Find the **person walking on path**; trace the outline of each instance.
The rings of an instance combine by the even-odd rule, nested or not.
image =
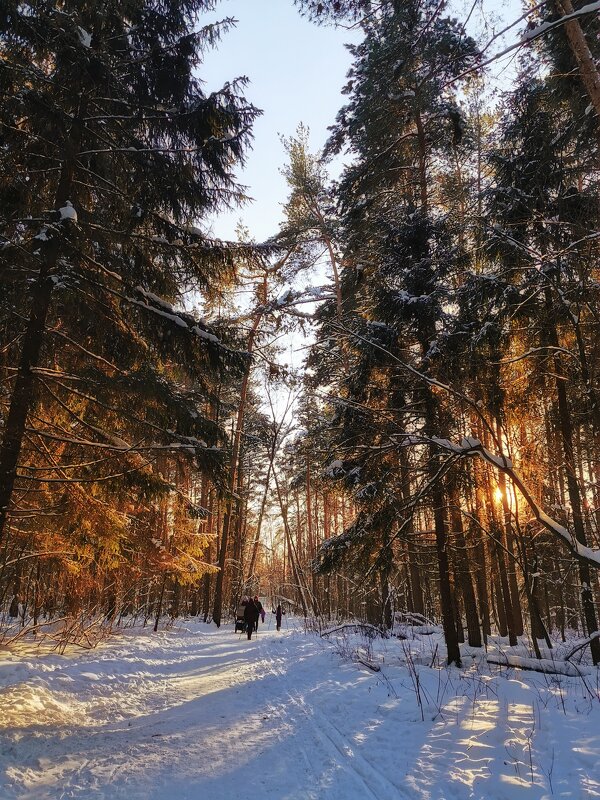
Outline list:
[[[276,615],[276,627],[277,631],[280,631],[281,627],[282,617],[282,608],[280,602],[277,606],[275,613]]]
[[[251,640],[252,633],[257,627],[259,614],[259,610],[252,599],[250,597],[244,609],[244,619],[246,623],[247,639]]]
[[[256,595],[253,600],[256,611],[256,621],[255,630],[258,631],[258,623],[259,615],[264,623],[264,617],[265,613],[262,604],[259,599],[257,595]]]

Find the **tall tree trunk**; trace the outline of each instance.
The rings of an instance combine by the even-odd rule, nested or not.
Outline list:
[[[448,541],[445,514],[445,499],[441,476],[437,475],[439,464],[437,449],[432,444],[429,448],[428,461],[428,476],[431,483],[430,495],[433,508],[435,538],[439,580],[442,621],[445,641],[447,648],[447,661],[449,665],[453,663],[460,667],[461,661],[459,644],[455,620],[455,613],[450,576],[450,564],[448,552]],[[428,386],[425,390],[425,415],[426,433],[429,437],[438,435],[437,424],[436,401]]]
[[[301,578],[302,578],[290,529],[286,504],[284,502],[279,481],[275,470],[273,470],[273,474],[277,495],[285,533],[293,576],[297,587],[304,618],[308,617],[308,608],[305,597],[305,588]]]
[[[579,68],[579,72],[582,82],[595,110],[596,115],[600,121],[600,76],[579,21],[575,18],[564,23],[565,32],[568,42]],[[566,15],[574,14],[574,10],[571,0],[558,0],[556,4],[559,13]]]
[[[574,435],[566,388],[566,383],[562,376],[562,367],[558,348],[554,356],[554,369],[560,432],[566,477],[567,488],[573,519],[573,527],[577,541],[587,547],[587,538],[584,525],[581,495],[577,478],[573,443]],[[598,630],[597,619],[594,602],[589,564],[580,559],[578,564],[584,620],[588,636]],[[600,639],[596,638],[590,645],[594,665],[600,664]],[[550,325],[548,332],[549,344],[556,349],[560,346],[555,325]],[[551,299],[548,290],[546,296],[547,309],[551,310]]]
[[[247,575],[247,579],[251,578],[254,573],[258,554],[258,550],[260,543],[260,538],[263,520],[267,502],[270,482],[273,465],[274,452],[272,451],[270,455],[270,459],[267,474],[265,480],[265,484],[256,528],[255,539],[253,543],[251,557]]]
[[[504,473],[500,471],[497,476],[498,484],[502,497],[502,503],[504,523],[503,541],[506,548],[506,556],[508,583],[510,594],[510,602],[513,628],[516,636],[522,635],[524,631],[524,625],[519,596],[515,563],[515,554],[514,535],[512,523],[512,516],[507,491],[507,485]]]
[[[456,486],[450,487],[451,510],[450,514],[452,527],[456,542],[457,578],[459,582],[464,605],[469,645],[473,647],[481,647],[482,643],[475,593],[471,576],[471,567],[470,567],[459,497]]]
[[[406,524],[407,555],[410,583],[410,593],[413,607],[409,610],[424,616],[425,610],[422,586],[422,579],[419,570],[416,553],[416,541],[413,514],[409,507],[411,499],[410,473],[407,453],[405,449],[401,447],[399,456],[400,462],[401,484],[402,499],[410,518]]]
[[[234,495],[237,482],[239,460],[247,397],[252,365],[250,358],[242,379],[233,440],[229,480],[229,492],[226,502],[220,541],[218,564],[219,570],[217,574],[213,610],[213,620],[218,627],[220,627],[222,615],[224,578],[233,510]],[[249,335],[247,349],[249,355],[251,356],[255,339],[263,313],[257,313]]]
[[[491,635],[490,602],[486,549],[484,537],[484,521],[485,495],[483,486],[485,482],[484,467],[478,460],[470,464],[473,471],[474,487],[474,493],[471,498],[472,508],[472,522],[470,526],[471,537],[475,543],[475,575],[479,607],[481,616],[484,643],[487,644],[487,637]],[[475,427],[479,440],[483,439],[478,421]]]
[[[512,597],[508,575],[507,562],[506,530],[500,519],[499,510],[496,503],[495,490],[491,477],[488,471],[486,483],[487,505],[491,532],[494,538],[493,552],[497,566],[497,574],[498,578],[496,595],[498,603],[502,605],[502,609],[498,606],[499,623],[501,636],[508,634],[510,646],[518,644]],[[484,436],[484,442],[489,446],[490,444]],[[503,633],[504,624],[507,630]],[[515,602],[519,601],[517,596]]]
[[[51,299],[53,284],[51,274],[56,262],[56,255],[53,259],[43,264],[32,291],[32,309],[26,332],[24,336],[20,360],[0,450],[0,545],[4,542],[6,525],[17,472],[18,463],[25,431],[27,417],[34,398],[34,374],[32,370],[38,365]]]
[[[392,543],[386,528],[383,533],[382,552],[383,565],[380,572],[381,612],[379,616],[379,624],[382,624],[387,631],[393,629],[393,615],[392,600],[390,592],[390,578],[392,573],[393,563],[393,558]]]
[[[518,643],[515,627],[512,602],[506,560],[504,529],[496,522],[492,530],[495,540],[495,551],[498,568],[500,594],[499,599],[501,599],[503,605],[509,641],[510,646],[516,646]]]
[[[418,170],[421,207],[422,214],[428,214],[428,199],[427,170],[427,140],[421,114],[418,110],[415,115],[415,122],[417,130],[418,152],[418,159],[419,165]]]
[[[240,450],[237,467],[236,492],[233,515],[234,522],[233,551],[233,557],[236,568],[241,576],[243,544],[244,510],[244,502],[243,498],[244,492],[244,471],[243,467],[244,453],[244,447],[240,445]]]
[[[23,339],[21,353],[0,450],[0,545],[4,542],[6,527],[28,415],[34,401],[34,369],[38,366],[54,284],[52,277],[58,258],[60,246],[58,239],[47,243],[43,261],[37,278],[33,285],[30,315]],[[74,197],[73,192],[76,159],[80,150],[84,127],[82,120],[87,110],[87,100],[82,97],[64,149],[62,166],[53,207],[58,210]],[[59,224],[66,232],[66,227],[72,224],[69,219]]]
[[[449,665],[453,663],[457,666],[461,666],[461,661],[458,637],[455,621],[455,611],[450,576],[450,566],[448,552],[448,540],[444,510],[445,500],[442,488],[438,481],[433,488],[431,495],[433,506],[436,547],[440,588],[440,596],[443,628],[447,651],[447,661]],[[435,464],[435,452],[430,452],[430,460]]]
[[[168,577],[168,573],[164,570],[158,601],[156,608],[155,621],[153,629],[154,633],[158,631],[159,622],[162,614],[163,605],[165,590],[166,586]]]

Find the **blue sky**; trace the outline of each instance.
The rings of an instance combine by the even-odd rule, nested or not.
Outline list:
[[[251,81],[246,91],[247,99],[264,112],[254,126],[254,148],[248,155],[246,169],[238,171],[239,180],[246,186],[254,202],[236,211],[220,214],[209,221],[214,235],[224,239],[236,239],[236,225],[242,220],[255,240],[262,241],[277,232],[287,194],[286,183],[279,171],[287,158],[279,136],[291,137],[301,121],[311,129],[311,150],[319,150],[328,138],[327,130],[346,98],[340,94],[351,59],[344,43],[360,41],[360,32],[313,25],[301,16],[291,0],[222,0],[213,12],[204,15],[202,22],[208,23],[230,17],[237,19],[237,24],[212,51],[207,52],[199,73],[208,91],[217,89],[235,77],[246,76]],[[483,0],[483,12],[472,19],[473,34],[480,33],[484,41],[521,14],[519,0]],[[489,87],[506,88],[514,74],[516,51],[494,64],[486,78]],[[453,14],[465,19],[471,7],[471,0],[452,0]],[[507,41],[499,39],[495,45],[500,49],[518,38],[518,28],[510,32]]]
[[[286,200],[287,190],[285,181],[279,172],[286,159],[279,135],[292,136],[301,121],[310,127],[312,150],[321,149],[327,137],[327,130],[345,99],[340,93],[350,61],[344,42],[360,40],[357,33],[328,27],[318,27],[302,18],[291,0],[224,0],[211,15],[206,15],[206,22],[232,16],[238,20],[237,27],[225,35],[215,50],[207,54],[199,73],[208,91],[220,88],[225,81],[244,75],[251,80],[246,92],[247,98],[264,113],[254,127],[254,147],[247,160],[247,167],[238,174],[255,202],[238,211],[220,215],[212,221],[213,234],[222,238],[234,239],[237,222],[242,218],[254,239],[261,241],[276,233],[281,219],[281,206]]]

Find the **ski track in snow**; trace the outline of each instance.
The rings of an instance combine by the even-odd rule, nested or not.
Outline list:
[[[331,643],[292,627],[277,633],[271,616],[251,642],[225,625],[220,630],[193,621],[172,632],[128,631],[93,651],[43,654],[24,648],[0,654],[0,800],[236,800],[243,797],[264,800],[531,800],[600,798],[600,706],[578,680],[488,667],[485,673],[473,666],[460,671],[430,669],[428,653],[414,663],[421,683],[424,722],[408,671],[400,663],[403,647],[393,639],[375,646],[375,657],[382,659],[382,673],[374,673],[339,657]],[[587,682],[597,694],[599,678],[594,674]]]
[[[336,785],[340,798],[349,797],[362,797],[383,800],[398,798],[406,796],[399,787],[390,782],[364,757],[357,752],[345,734],[314,705],[308,705],[302,695],[289,690],[285,684],[285,668],[283,659],[271,659],[267,658],[264,665],[271,673],[279,685],[279,690],[284,698],[284,705],[278,708],[272,707],[274,712],[282,719],[294,716],[295,728],[300,730],[304,728],[308,731],[302,734],[304,740],[317,745],[315,749],[324,755],[333,771],[344,768],[344,778],[349,779],[351,786],[341,787],[339,783],[340,775]],[[304,746],[302,748],[305,761],[310,764],[315,780],[315,789],[306,797],[317,798],[322,796],[320,789],[326,790],[326,786],[319,787],[320,776]]]

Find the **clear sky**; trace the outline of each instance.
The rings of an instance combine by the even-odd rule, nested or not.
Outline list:
[[[213,234],[225,239],[235,239],[235,228],[241,217],[255,240],[261,241],[276,233],[281,219],[281,206],[287,195],[286,182],[279,171],[287,159],[279,135],[292,136],[301,121],[311,130],[311,148],[318,151],[327,139],[327,130],[345,99],[340,93],[351,59],[343,43],[359,40],[359,33],[328,27],[319,27],[302,18],[291,0],[223,0],[210,15],[206,15],[207,21],[233,17],[238,20],[237,27],[223,37],[216,50],[208,53],[199,72],[207,90],[219,89],[225,81],[245,75],[251,80],[246,92],[247,99],[264,112],[254,127],[254,147],[247,160],[247,167],[238,175],[255,202],[238,211],[219,215],[212,223]]]

